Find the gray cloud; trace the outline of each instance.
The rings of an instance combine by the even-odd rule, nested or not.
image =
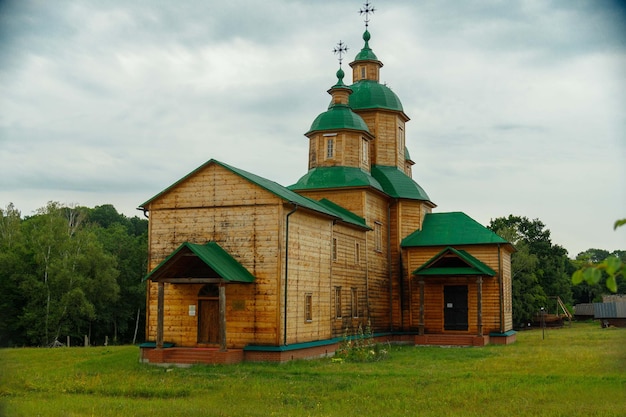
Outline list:
[[[55,2],[11,1],[0,3],[0,206],[12,201],[27,214],[51,200],[88,205],[111,203],[124,213],[135,215],[135,207],[212,157],[286,185],[291,184],[306,172],[308,144],[303,134],[330,102],[326,90],[335,83],[338,64],[330,50],[341,39],[349,45],[348,62],[362,48],[363,23],[357,12],[362,3],[270,0],[262,4],[240,0],[227,2],[111,1]],[[413,175],[443,211],[462,210],[482,222],[512,213],[540,218],[552,231],[554,240],[576,253],[589,247],[625,248],[626,240],[610,228],[611,221],[625,214],[624,173],[626,117],[623,113],[626,54],[623,8],[619,2],[469,1],[450,3],[397,0],[378,4],[370,26],[372,47],[384,64],[380,76],[400,97],[408,115],[407,144],[416,163]]]

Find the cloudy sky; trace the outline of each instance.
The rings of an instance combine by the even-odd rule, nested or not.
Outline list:
[[[350,48],[345,61],[350,62],[363,45],[362,0],[305,0],[73,1],[0,1],[0,208],[12,202],[26,217],[49,201],[90,206],[111,204],[128,216],[141,215],[136,207],[212,157],[288,186],[306,173],[308,145],[303,133],[330,102],[326,90],[336,82],[337,58],[331,51],[340,39]],[[626,14],[619,0],[439,1],[377,0],[370,24],[371,46],[383,64],[381,79],[398,94],[411,121],[407,124],[407,144],[414,162],[413,176],[438,206],[436,212],[463,211],[481,223],[512,214],[541,219],[551,231],[553,242],[566,247],[571,257],[588,248],[626,249],[626,227],[613,231],[613,221],[626,216]]]

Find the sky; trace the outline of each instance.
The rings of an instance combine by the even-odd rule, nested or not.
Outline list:
[[[350,84],[349,64],[363,46],[364,17],[358,13],[365,4],[360,0],[276,0],[100,1],[0,0],[0,209],[11,203],[27,217],[50,201],[92,207],[109,203],[126,216],[144,215],[136,207],[212,158],[288,186],[296,182],[308,169],[308,140],[304,135],[316,116],[327,109],[339,62],[331,50],[342,40],[349,48],[343,63]],[[486,226],[491,219],[512,214],[541,220],[551,232],[552,242],[564,247],[572,257],[589,248],[626,250],[626,226],[613,231],[614,220],[626,217],[626,6],[618,0],[505,1],[485,0],[453,1],[371,0],[376,10],[369,20],[370,46],[384,65],[380,79],[398,95],[410,120],[406,126],[406,144],[414,161],[413,176],[436,205],[435,212],[462,211]]]

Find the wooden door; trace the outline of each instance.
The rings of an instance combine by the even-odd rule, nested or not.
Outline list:
[[[444,286],[444,330],[468,330],[468,287],[465,285],[453,285],[449,286]]]
[[[198,299],[199,307],[198,332],[198,343],[213,344],[220,344],[220,335],[219,304],[219,300],[215,299]]]

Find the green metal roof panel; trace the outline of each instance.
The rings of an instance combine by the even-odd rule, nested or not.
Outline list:
[[[369,174],[359,168],[353,167],[336,166],[334,167],[319,167],[311,169],[309,172],[299,179],[297,183],[288,187],[291,190],[300,190],[319,189],[349,187],[362,187],[367,186],[372,187],[384,193],[383,188],[377,180]]]
[[[392,197],[426,201],[430,201],[430,199],[422,187],[395,166],[390,166],[374,165],[371,169],[372,175],[381,185],[386,193]]]
[[[228,253],[215,242],[208,242],[204,245],[184,242],[173,252],[143,279],[146,280],[156,276],[163,267],[179,259],[178,254],[184,251],[190,252],[194,254],[221,277],[224,280],[232,282],[242,282],[249,283],[254,282],[255,277]]]
[[[349,105],[353,110],[370,109],[384,109],[398,111],[403,111],[403,107],[398,97],[391,89],[384,85],[372,80],[363,79],[350,86],[353,91],[349,98]]]
[[[347,129],[361,131],[370,133],[368,126],[362,118],[351,110],[347,105],[336,104],[331,106],[329,110],[317,116],[317,117],[313,122],[310,129],[306,134],[307,135],[313,132],[330,130]]]
[[[507,241],[490,230],[477,222],[464,213],[460,212],[451,212],[449,213],[429,213],[425,216],[421,231],[419,230],[404,238],[401,245],[403,247],[438,246],[466,245],[473,244],[508,244]]]
[[[324,198],[324,199],[318,201],[318,202],[337,214],[339,218],[340,217],[347,219],[352,219],[353,224],[357,224],[366,229],[372,230],[366,223],[365,219],[346,209],[336,204],[329,200]]]
[[[413,272],[413,275],[431,276],[468,275],[478,275],[495,276],[496,272],[491,268],[464,250],[458,250],[451,247],[447,247]],[[452,254],[462,261],[459,266],[438,266],[438,261],[442,259],[447,254]]]

